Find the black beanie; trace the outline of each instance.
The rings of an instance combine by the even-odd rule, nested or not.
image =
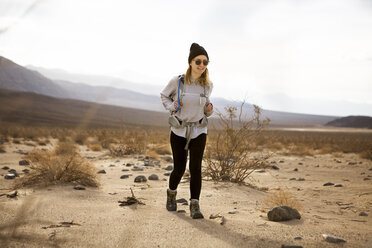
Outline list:
[[[205,55],[208,59],[209,61],[209,57],[205,49],[201,46],[196,43],[192,43],[192,44],[190,48],[190,52],[188,60],[189,64],[191,63],[192,59],[200,55]]]

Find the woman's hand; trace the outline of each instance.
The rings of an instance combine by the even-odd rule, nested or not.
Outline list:
[[[213,110],[213,106],[210,102],[206,107],[206,111],[209,112],[211,112]]]
[[[177,109],[178,105],[178,101],[175,101],[174,104],[174,108]],[[180,104],[180,109],[182,105],[183,107],[182,101]]]

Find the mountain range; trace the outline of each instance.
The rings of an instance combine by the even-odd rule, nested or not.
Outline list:
[[[62,99],[66,102],[74,100],[79,100],[82,105],[83,101],[92,103],[122,107],[127,111],[134,109],[140,117],[142,113],[157,112],[166,119],[166,112],[163,107],[160,100],[160,95],[147,94],[151,91],[143,91],[139,92],[134,90],[124,89],[130,88],[139,90],[145,86],[140,84],[138,85],[116,78],[70,74],[61,70],[57,70],[47,73],[47,69],[29,66],[27,68],[19,65],[6,58],[0,56],[0,89],[8,90],[8,93],[12,91],[35,93],[34,98],[38,95],[42,95]],[[322,125],[341,117],[337,116],[314,115],[277,111],[262,109],[262,118],[269,118],[271,121],[271,125],[304,126]],[[232,106],[239,107],[242,102],[235,102],[227,100],[223,98],[212,98],[211,99],[216,110],[223,112],[225,106]],[[245,103],[243,112],[248,116],[252,115],[253,108],[253,104]],[[103,82],[115,82],[110,85],[121,85],[121,88],[98,85]],[[59,79],[51,79],[46,76],[53,77],[58,76]],[[6,95],[4,90],[2,96]],[[74,102],[76,108],[78,103]],[[69,81],[68,79],[75,81],[73,82]],[[165,122],[159,121],[160,124]],[[52,101],[50,97],[48,101]]]

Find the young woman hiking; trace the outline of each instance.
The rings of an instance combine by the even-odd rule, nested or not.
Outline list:
[[[177,206],[176,201],[177,187],[185,171],[188,155],[188,151],[190,156],[189,163],[189,168],[191,176],[190,185],[190,216],[194,219],[204,218],[199,206],[199,199],[202,185],[201,168],[204,150],[206,145],[208,117],[213,113],[213,106],[210,102],[209,99],[213,86],[210,80],[207,67],[209,62],[209,56],[205,49],[194,42],[191,46],[188,61],[189,66],[185,74],[172,78],[160,94],[162,102],[165,108],[171,112],[169,119],[171,127],[170,142],[173,155],[174,167],[169,180],[169,187],[167,190],[167,198],[166,207],[168,211],[177,211]]]

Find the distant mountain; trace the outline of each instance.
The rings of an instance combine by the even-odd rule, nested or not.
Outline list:
[[[29,70],[5,58],[0,56],[0,88],[5,89],[20,91],[31,92],[57,97],[69,97],[69,92],[57,85],[51,80],[42,75],[38,72]]]
[[[88,84],[92,86],[103,86],[121,89],[124,89],[145,94],[154,94],[154,92],[160,92],[162,89],[162,87],[155,85],[151,85],[140,83],[136,83],[125,80],[119,78],[99,75],[88,75],[82,74],[72,73],[59,69],[48,69],[31,65],[26,66],[26,68],[39,72],[43,75],[50,79],[55,80],[68,81],[74,83],[81,83]]]
[[[331,121],[326,124],[327,126],[342,127],[364,128],[372,129],[372,117],[366,116],[346,116],[348,117],[339,118],[335,120]]]
[[[14,123],[26,125],[43,125],[65,127],[121,127],[124,125],[140,125],[163,126],[167,126],[167,114],[165,113],[113,106],[71,99],[61,99],[29,92],[13,91],[0,89],[0,122],[9,123]]]
[[[14,63],[6,58],[0,57],[0,88],[19,91],[33,92],[39,94],[61,98],[82,100],[97,103],[106,104],[139,109],[150,111],[156,111],[166,113],[160,101],[160,94],[154,95],[147,95],[142,92],[138,92],[126,89],[122,89],[106,86],[94,86],[83,83],[73,83],[66,80],[52,80],[42,75],[38,72],[30,70]],[[267,117],[271,120],[271,125],[302,126],[323,125],[337,118],[337,116],[329,116],[302,114],[267,110],[263,109],[261,117],[263,119]],[[211,97],[216,112],[224,112],[224,107],[229,106],[234,106],[239,109],[241,102],[230,101],[223,98],[215,98]],[[243,111],[243,117],[251,117],[253,113],[253,104],[245,103]],[[104,81],[104,78],[99,79]],[[63,76],[65,73],[61,73]]]

